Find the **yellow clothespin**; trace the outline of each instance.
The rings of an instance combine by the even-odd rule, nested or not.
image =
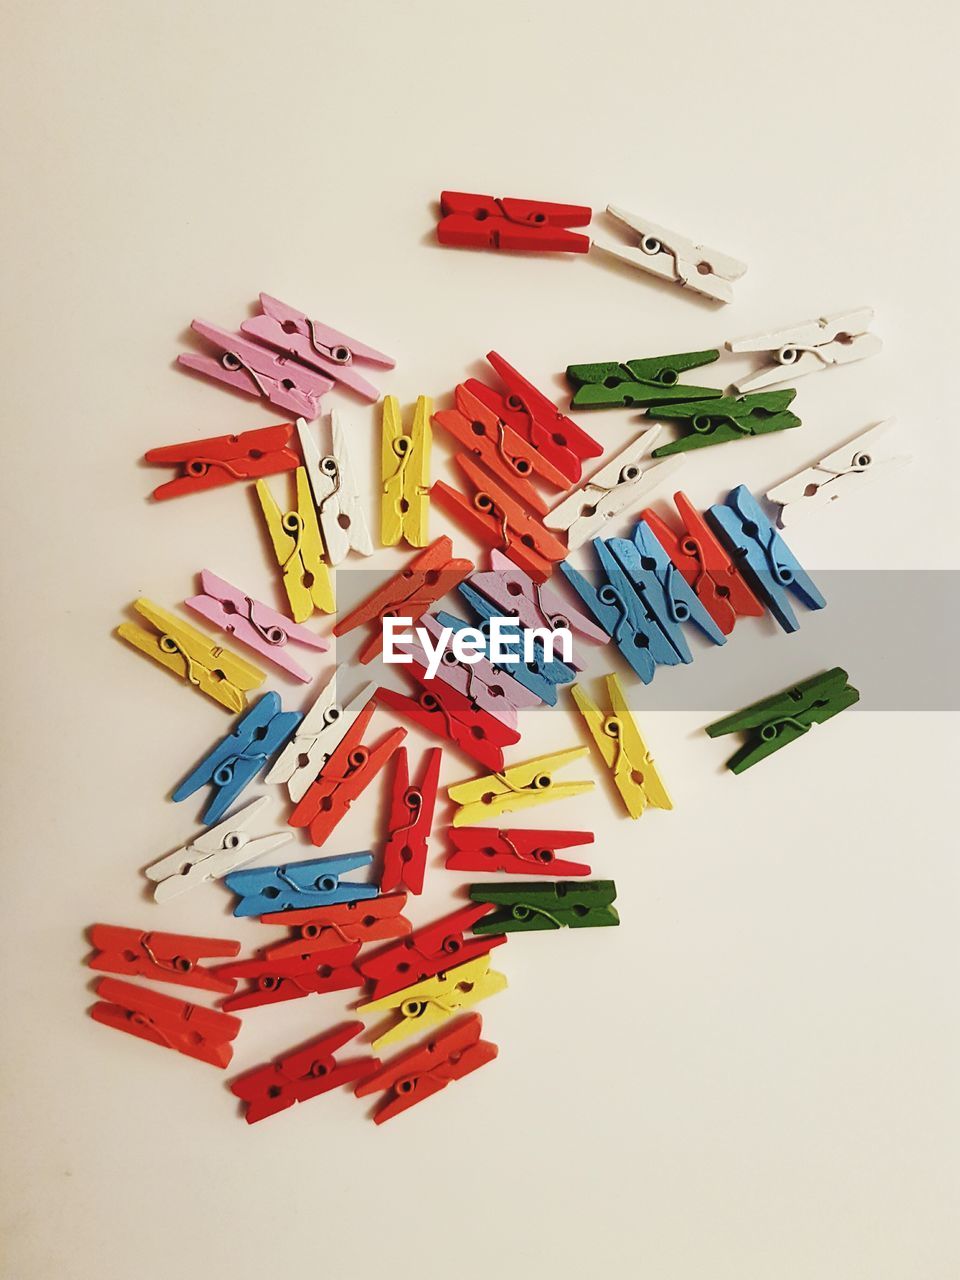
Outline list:
[[[635,819],[640,818],[647,807],[673,809],[672,802],[628,707],[618,677],[613,673],[605,677],[612,712],[606,715],[591,700],[583,688],[577,684],[571,685],[571,693],[592,737],[613,777],[629,815]]]
[[[266,674],[255,666],[218,645],[209,637],[145,598],[140,598],[133,603],[136,610],[157,629],[152,632],[131,622],[122,623],[117,629],[117,634],[140,651],[233,712],[240,712],[246,705],[246,693],[262,684]]]
[[[537,758],[484,777],[449,787],[447,796],[460,806],[453,817],[453,826],[472,825],[505,813],[537,805],[552,800],[575,796],[592,789],[594,781],[554,782],[552,772],[586,755],[589,747],[577,747]]]
[[[335,612],[334,591],[328,568],[324,561],[324,549],[307,471],[300,466],[296,471],[297,506],[295,510],[281,511],[264,479],[257,480],[256,489],[282,576],[293,619],[299,623],[309,619],[315,610],[326,613]]]
[[[381,541],[384,546],[394,546],[405,540],[411,547],[425,547],[429,540],[429,498],[432,398],[422,395],[417,400],[412,428],[409,435],[404,432],[398,399],[388,395],[383,401],[382,420],[382,465]]]
[[[382,998],[357,1006],[357,1013],[366,1014],[396,1010],[400,1017],[371,1044],[376,1051],[440,1024],[456,1014],[505,989],[508,981],[503,973],[490,970],[491,957],[487,954]]]

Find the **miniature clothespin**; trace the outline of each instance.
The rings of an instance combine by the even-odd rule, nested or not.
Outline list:
[[[402,889],[416,895],[422,893],[429,838],[432,827],[442,753],[438,747],[425,752],[419,782],[411,782],[406,747],[400,747],[395,756],[396,762],[391,791],[387,838],[384,850],[380,887],[382,894]]]
[[[249,395],[265,399],[282,410],[311,420],[317,416],[320,398],[335,385],[332,380],[285,356],[278,355],[263,346],[199,320],[192,320],[191,328],[218,349],[220,354],[215,357],[182,352],[177,358],[180,365]]]
[[[789,601],[789,594],[796,595],[810,610],[825,608],[825,599],[746,487],[742,485],[731,491],[725,503],[709,508],[707,515],[718,528],[721,538],[727,543],[744,575],[762,598],[782,628],[789,632],[797,631],[799,624]]]
[[[282,423],[270,427],[248,431],[237,435],[226,435],[150,449],[143,457],[148,464],[174,466],[179,469],[178,476],[155,489],[152,496],[156,500],[162,500],[222,486],[239,480],[252,479],[284,471],[295,470],[300,463],[297,453],[288,447],[293,431],[293,423]]]
[[[153,632],[128,621],[117,627],[117,634],[128,643],[232,712],[239,712],[246,707],[246,693],[260,686],[267,676],[257,667],[218,645],[209,637],[142,596],[134,602],[134,609],[156,628]]]
[[[246,1104],[245,1120],[251,1124],[348,1083],[364,1078],[379,1067],[380,1063],[376,1057],[366,1056],[338,1061],[335,1053],[363,1030],[363,1022],[356,1021],[324,1034],[231,1082],[230,1090]]]
[[[685,237],[616,206],[608,205],[606,211],[613,219],[635,233],[638,243],[636,247],[594,240],[594,246],[628,264],[658,277],[687,287],[692,291],[719,302],[727,303],[733,300],[733,283],[745,274],[747,265],[730,256],[692,241]]]
[[[423,981],[453,966],[461,965],[486,954],[494,947],[507,941],[504,936],[467,937],[467,933],[490,910],[490,906],[468,905],[426,926],[421,927],[397,943],[361,960],[358,966],[365,979],[373,983],[372,996],[377,999],[401,990],[412,983]]]
[[[731,352],[765,352],[773,365],[741,379],[732,384],[738,392],[750,392],[819,371],[829,366],[851,363],[877,354],[883,348],[881,339],[868,331],[874,317],[873,308],[866,307],[801,323],[781,330],[726,342],[726,349]]]
[[[474,925],[475,932],[500,931],[506,933],[551,930],[567,927],[576,928],[615,926],[620,924],[618,912],[613,905],[616,899],[616,886],[613,880],[571,882],[531,882],[520,884],[471,885],[468,892],[472,900],[498,908]]]
[[[503,641],[510,646],[516,660],[491,665],[512,683],[518,683],[535,696],[539,704],[557,705],[559,688],[572,682],[576,675],[574,668],[556,657],[547,658],[544,643],[536,636],[530,636],[517,621],[510,630],[515,634],[503,637]],[[464,583],[458,588],[464,598],[483,620],[479,628],[481,634],[488,635],[491,618],[501,616],[485,597],[471,589],[470,583]],[[437,613],[438,622],[456,632],[475,629],[466,622],[444,611]],[[533,656],[527,661],[528,645]]]
[[[649,406],[676,401],[703,400],[723,396],[720,389],[684,385],[679,382],[679,374],[715,362],[719,357],[719,350],[712,349],[629,361],[571,365],[566,370],[567,378],[574,390],[570,408]]]
[[[452,968],[386,996],[357,1006],[357,1012],[363,1015],[396,1011],[396,1020],[372,1042],[372,1049],[378,1051],[445,1022],[456,1014],[505,989],[508,982],[504,974],[490,969],[490,958],[488,954]]]
[[[371,864],[374,856],[369,851],[340,856],[312,859],[280,866],[252,868],[234,872],[225,877],[226,886],[239,897],[234,916],[247,916],[361,900],[378,896],[377,885],[353,882],[341,883],[340,877],[348,872]]]
[[[739,774],[804,735],[815,724],[823,723],[859,701],[859,691],[848,684],[848,673],[840,668],[833,668],[776,695],[759,701],[706,727],[706,733],[712,738],[741,731],[748,735],[747,743],[727,762],[727,766],[734,774]]]
[[[232,992],[235,984],[218,975],[217,969],[201,964],[204,959],[237,956],[241,943],[231,940],[200,937],[97,924],[90,929],[90,942],[97,951],[87,961],[92,969],[204,989],[224,994]]]
[[[463,827],[459,829],[451,828],[448,833],[453,849],[446,859],[445,867],[450,870],[528,875],[536,874],[567,877],[588,876],[592,870],[588,865],[557,858],[557,850],[593,843],[595,838],[592,832],[556,830],[516,829],[489,830],[481,827]]]
[[[461,192],[443,191],[440,198],[441,218],[437,225],[437,240],[442,245],[510,250],[514,251],[588,253],[590,246],[590,237],[564,229],[589,225],[593,213],[589,207],[511,198],[498,198]]]
[[[630,817],[638,820],[648,807],[672,809],[673,805],[649,751],[630,711],[621,685],[615,674],[607,674],[605,681],[611,712],[605,713],[591,700],[583,686],[575,685],[571,691],[574,700],[623,800]]]
[[[260,919],[263,924],[281,924],[292,928],[293,932],[288,938],[265,948],[265,956],[269,959],[279,959],[332,950],[349,943],[365,943],[409,935],[411,924],[402,914],[408,895],[400,893],[355,902],[265,914]]]
[[[355,1095],[360,1098],[385,1089],[387,1093],[374,1115],[375,1124],[380,1124],[414,1106],[495,1059],[498,1052],[497,1046],[480,1038],[482,1021],[479,1015],[473,1013],[428,1040],[425,1045],[416,1047],[397,1057],[360,1083],[355,1089]]]
[[[341,705],[337,698],[337,681],[335,672],[321,691],[295,731],[294,735],[265,776],[267,784],[286,784],[290,798],[294,803],[301,799],[352,726],[374,693],[375,686],[371,681],[348,703]]]
[[[229,979],[248,982],[247,989],[221,1001],[221,1008],[230,1012],[362,986],[364,980],[353,964],[362,944],[356,942],[322,952],[313,951],[285,957],[265,956],[234,962],[220,967],[218,972]]]
[[[575,796],[594,789],[594,781],[554,782],[553,772],[588,754],[588,747],[577,747],[529,760],[483,777],[448,787],[447,795],[458,807],[453,818],[453,827],[470,826],[484,820],[551,801]]]
[[[782,391],[655,407],[647,411],[648,416],[676,421],[689,426],[689,433],[653,450],[652,456],[659,458],[793,428],[801,425],[801,419],[787,408],[797,394],[794,389]]]
[[[171,794],[176,803],[187,798],[206,785],[212,789],[201,821],[210,824],[218,822],[238,797],[286,743],[302,719],[302,712],[282,712],[280,697],[276,692],[270,691],[263,695],[252,708],[243,715],[230,733],[223,738],[183,780]]]
[[[388,395],[383,400],[381,472],[382,487],[381,510],[381,541],[384,546],[394,546],[404,541],[414,548],[426,546],[429,540],[431,420],[433,405],[431,397],[419,396],[410,433],[404,432],[398,399]]]
[[[262,314],[244,321],[240,326],[242,333],[305,365],[318,370],[334,383],[341,384],[367,400],[379,400],[379,390],[362,376],[357,366],[370,365],[391,369],[396,363],[394,359],[338,331],[311,319],[307,315],[264,293],[259,294]]]
[[[334,410],[330,415],[331,448],[323,456],[306,420],[297,419],[297,431],[317,513],[322,539],[331,564],[339,565],[352,550],[363,556],[371,555],[374,549],[361,499],[358,478],[354,471],[345,433],[338,413]]]
[[[888,437],[895,420],[890,419],[878,424],[830,453],[819,462],[767,491],[767,500],[781,506],[777,522],[782,528],[802,514],[828,507],[841,496],[859,490],[872,481],[899,470],[909,462],[909,456],[893,456],[888,445]]]
[[[283,583],[294,620],[301,624],[316,611],[331,613],[336,610],[333,585],[324,557],[324,548],[306,469],[301,467],[296,470],[296,508],[281,511],[265,480],[257,480],[256,489],[278,565],[281,569]]]
[[[229,1064],[233,1051],[231,1041],[236,1038],[241,1026],[240,1020],[219,1011],[181,1001],[170,996],[113,978],[101,978],[95,992],[101,999],[89,1009],[92,1018],[100,1023],[221,1068]]]

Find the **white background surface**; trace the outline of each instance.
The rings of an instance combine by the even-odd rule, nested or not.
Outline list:
[[[952,1280],[959,1272],[955,804],[956,722],[946,715],[851,713],[739,780],[722,771],[727,747],[701,735],[705,714],[662,712],[641,717],[677,806],[629,824],[601,786],[587,805],[535,810],[525,824],[596,828],[595,872],[618,880],[621,929],[515,940],[496,954],[511,987],[481,1010],[499,1062],[380,1130],[345,1091],[247,1128],[220,1072],[90,1022],[84,929],[96,920],[260,940],[260,926],[230,920],[228,894],[205,888],[163,911],[144,898],[140,868],[189,836],[198,808],[169,804],[166,792],[230,722],[110,636],[137,594],[173,607],[203,565],[280,604],[250,496],[239,487],[160,506],[145,499],[159,477],[136,462],[149,446],[264,425],[283,416],[171,368],[192,315],[231,327],[264,289],[399,357],[384,385],[408,406],[421,391],[444,398],[491,346],[547,387],[567,363],[684,350],[868,301],[877,308],[883,356],[802,385],[803,430],[696,457],[683,486],[705,506],[738,481],[763,489],[873,422],[896,412],[917,460],[904,483],[805,527],[793,545],[810,568],[955,567],[955,14],[951,6],[803,5],[483,4],[7,3],[0,94],[7,176],[4,206],[5,596],[2,993],[3,1275],[11,1280],[250,1279],[315,1271],[327,1277],[572,1276],[609,1269],[666,1280]],[[602,260],[474,254],[435,247],[431,206],[441,187],[635,208],[749,261],[735,304],[723,311]],[[341,1019],[334,996],[248,1014],[234,1064],[244,1070]],[[518,760],[578,734],[565,710],[529,718]],[[452,906],[458,878],[443,871],[440,838],[416,923]],[[375,807],[359,805],[338,832],[334,852],[370,846]],[[817,620],[807,615],[793,645],[797,677],[816,669]],[[376,437],[376,411],[334,395],[351,416],[362,455]],[[589,420],[614,449],[636,431],[635,414]],[[444,781],[471,773],[451,754]],[[437,475],[451,452],[437,442]]]

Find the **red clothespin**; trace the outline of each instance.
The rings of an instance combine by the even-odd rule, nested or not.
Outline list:
[[[243,960],[220,966],[218,971],[227,978],[249,982],[249,988],[221,1001],[221,1008],[227,1011],[239,1010],[320,994],[362,986],[365,981],[353,964],[362,944],[356,942],[330,950],[289,956],[283,959],[259,957]]]
[[[333,635],[340,637],[360,625],[375,622],[379,628],[360,654],[360,662],[366,663],[380,654],[382,647],[382,622],[385,617],[407,617],[416,620],[435,602],[457,586],[475,568],[471,561],[452,557],[452,540],[447,536],[441,536],[411,560],[407,568],[393,577],[364,602],[345,617],[340,618],[333,629]]]
[[[475,492],[471,499],[442,481],[434,482],[431,492],[441,507],[458,520],[479,540],[490,547],[506,550],[516,564],[538,582],[543,582],[549,577],[554,565],[566,557],[567,547],[535,517],[529,513],[520,501],[506,492],[472,458],[458,453],[454,459],[470,481]]]
[[[297,909],[266,914],[260,917],[261,923],[293,926],[293,932],[289,938],[268,946],[264,952],[265,958],[273,960],[316,952],[327,952],[348,943],[364,943],[405,936],[411,932],[411,924],[401,913],[408,895],[400,893],[319,908]]]
[[[380,1060],[370,1055],[338,1062],[335,1053],[364,1029],[364,1023],[356,1021],[329,1032],[234,1080],[230,1085],[231,1091],[246,1104],[245,1116],[247,1123],[251,1124],[305,1101],[363,1077],[380,1067]]]
[[[96,989],[100,1000],[89,1009],[93,1020],[224,1069],[232,1059],[232,1043],[241,1028],[240,1020],[219,1011],[195,1005],[113,978],[100,978]]]
[[[432,826],[442,753],[440,748],[432,748],[426,752],[419,783],[410,783],[406,748],[402,747],[397,751],[388,822],[388,838],[385,846],[380,886],[382,892],[404,889],[413,894],[422,893],[429,837]]]
[[[299,454],[287,447],[294,429],[292,422],[280,424],[235,435],[227,435],[151,449],[144,456],[146,463],[179,467],[179,475],[153,490],[154,500],[162,500],[221,486],[240,480],[257,478],[295,469],[300,465]]]
[[[763,616],[764,608],[751,589],[722,545],[684,493],[676,492],[674,500],[681,518],[681,530],[678,534],[650,508],[644,509],[641,515],[686,581],[694,590],[713,620],[724,634],[731,634],[738,616]]]
[[[406,729],[395,728],[373,747],[364,746],[362,739],[375,709],[375,702],[370,700],[359,714],[312,784],[294,808],[288,820],[290,826],[309,828],[311,843],[321,846],[346,813],[353,801],[365,790],[406,736]]]
[[[462,871],[567,877],[587,876],[592,872],[589,865],[556,858],[557,850],[594,843],[594,834],[590,832],[555,830],[511,829],[492,830],[480,827],[449,828],[448,834],[455,850],[448,855],[445,865],[447,869]]]
[[[591,222],[592,211],[590,207],[512,198],[498,198],[461,192],[443,191],[440,198],[441,218],[437,226],[437,240],[443,245],[525,251],[587,253],[590,247],[590,237],[569,231],[563,228],[586,226]]]
[[[471,1014],[429,1039],[426,1044],[400,1055],[355,1087],[355,1096],[362,1097],[383,1090],[390,1092],[374,1114],[375,1123],[380,1124],[428,1098],[456,1080],[461,1079],[497,1057],[499,1047],[481,1039],[482,1020],[479,1014]]]
[[[219,971],[199,964],[202,959],[237,956],[241,944],[236,941],[138,930],[130,928],[98,924],[90,928],[90,942],[97,950],[87,961],[92,969],[184,985],[226,994],[232,992],[235,984],[218,975]]]
[[[364,978],[374,983],[371,999],[377,999],[430,978],[443,971],[461,965],[488,953],[495,946],[508,940],[504,934],[479,936],[466,939],[465,934],[480,918],[492,909],[491,903],[471,904],[431,924],[416,930],[405,939],[361,961],[358,967]]]
[[[375,696],[376,700],[431,733],[457,746],[473,760],[490,768],[491,772],[500,772],[504,766],[503,749],[518,744],[520,733],[485,711],[444,681],[428,678],[423,667],[412,662],[404,667],[423,688],[414,698],[385,687],[378,687]]]

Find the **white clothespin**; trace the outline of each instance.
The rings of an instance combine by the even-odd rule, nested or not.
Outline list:
[[[881,339],[868,331],[874,315],[873,308],[866,307],[802,323],[783,330],[727,342],[726,349],[731,352],[766,352],[775,363],[771,367],[747,376],[733,384],[739,393],[749,392],[788,381],[821,370],[829,365],[847,364],[876,354],[882,347]]]
[[[678,456],[649,466],[641,465],[648,460],[648,452],[662,434],[664,428],[657,426],[643,433],[614,458],[593,474],[587,482],[566,496],[544,519],[544,524],[551,529],[567,531],[568,550],[574,550],[599,534],[605,525],[629,507],[638,505],[642,496],[676,472],[684,460]]]
[[[330,413],[331,451],[323,456],[305,418],[297,418],[297,430],[317,512],[323,540],[331,565],[342,563],[351,549],[364,556],[371,555],[374,549],[361,499],[358,479],[353,469],[345,433],[337,411]]]
[[[801,514],[826,507],[844,494],[858,490],[870,482],[901,468],[909,462],[909,455],[893,455],[885,440],[894,424],[894,419],[888,419],[876,425],[831,453],[817,464],[802,471],[768,491],[765,496],[770,502],[780,504],[779,523],[782,528]]]
[[[337,702],[336,677],[334,673],[309,710],[294,734],[265,777],[267,783],[286,783],[291,801],[298,802],[316,779],[327,760],[337,747],[374,693],[376,686],[373,682],[366,684],[348,705],[342,706]]]
[[[606,213],[636,233],[640,244],[636,247],[593,239],[594,246],[639,269],[687,287],[702,295],[724,303],[733,301],[732,283],[746,273],[747,265],[730,256],[696,243],[679,234],[620,208],[608,204]]]

